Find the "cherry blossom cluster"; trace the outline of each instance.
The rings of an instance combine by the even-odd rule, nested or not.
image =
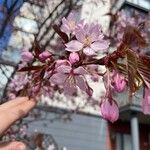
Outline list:
[[[38,97],[41,95],[45,95],[53,97],[55,91],[62,92],[67,96],[77,96],[79,90],[91,97],[93,93],[93,88],[89,86],[89,77],[95,82],[97,82],[99,77],[102,77],[103,79],[106,91],[100,102],[100,108],[102,117],[112,122],[116,121],[119,117],[119,110],[117,102],[113,97],[113,93],[120,93],[124,92],[127,88],[128,82],[127,76],[119,71],[117,68],[110,69],[109,66],[113,64],[110,60],[111,58],[115,63],[114,59],[123,58],[124,51],[120,51],[114,52],[111,56],[108,54],[108,50],[110,42],[106,38],[103,33],[100,25],[93,23],[87,23],[83,20],[79,21],[76,19],[75,14],[71,13],[67,18],[63,18],[61,27],[55,26],[55,30],[62,39],[64,47],[63,46],[61,50],[61,55],[56,54],[50,50],[46,50],[42,51],[38,44],[36,43],[33,52],[26,50],[22,52],[22,61],[25,65],[18,70],[21,72],[25,72],[25,76],[27,76],[27,81],[25,77],[17,79],[13,79],[9,87],[13,92],[13,94],[18,92],[23,93],[29,93],[27,94],[34,97]],[[143,101],[143,108],[145,113],[150,113],[149,105],[147,105],[149,97],[149,89],[145,89],[145,97]],[[105,65],[105,72],[101,72],[98,68],[99,65]],[[122,31],[122,26],[126,26],[124,19],[121,23],[121,27],[118,27],[118,31]],[[20,87],[20,80],[25,81]],[[101,59],[99,59],[102,53],[105,56]],[[9,91],[10,96],[14,97]]]
[[[146,39],[147,43],[149,43],[150,41],[150,13],[148,14],[142,14],[136,11],[131,12],[133,13],[128,14],[123,10],[118,12],[116,17],[117,19],[114,23],[113,29],[114,28],[113,32],[115,32],[112,35],[113,41],[115,41],[115,45],[119,45],[122,41],[123,35],[126,27],[129,26],[133,26],[137,28],[141,28],[142,33],[141,31],[143,37]],[[140,48],[136,45],[133,45],[132,49],[139,53],[141,53],[145,54],[145,53],[149,52],[149,47],[150,45],[149,45],[145,48]]]

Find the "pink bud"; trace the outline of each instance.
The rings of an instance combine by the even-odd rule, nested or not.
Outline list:
[[[74,52],[71,52],[73,53],[70,53],[69,58],[70,63],[73,64],[79,61],[79,57],[78,53]]]
[[[36,94],[38,93],[40,89],[40,85],[38,84],[32,87],[32,91],[35,95]]]
[[[150,89],[146,88],[144,88],[144,97],[142,101],[142,109],[144,114],[150,114]]]
[[[39,56],[40,60],[43,61],[44,61],[52,55],[49,51],[46,51],[42,52]]]
[[[108,98],[107,98],[105,99],[104,99],[102,103],[100,105],[101,113],[103,118],[107,120],[108,120],[113,123],[114,122],[117,120],[118,120],[119,116],[119,111],[118,106],[116,102],[117,101],[111,100],[110,102]]]
[[[122,75],[118,73],[114,73],[113,77],[112,78],[112,85],[115,91],[119,92],[120,93],[124,91],[126,86],[126,84],[125,77]]]
[[[9,93],[8,96],[10,100],[12,100],[16,98],[17,92],[15,96],[15,93]]]
[[[23,61],[28,62],[32,60],[33,58],[33,56],[31,52],[27,51],[23,51],[21,55]]]

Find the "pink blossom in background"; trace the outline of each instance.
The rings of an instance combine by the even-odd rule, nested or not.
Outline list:
[[[142,109],[144,114],[150,114],[150,89],[146,88],[144,88],[144,97],[142,101]]]
[[[12,100],[16,98],[16,93],[12,93],[10,92],[8,93],[7,94],[7,95],[10,101],[11,100]]]
[[[48,150],[55,150],[55,146],[52,144],[53,145],[49,145],[47,149]]]
[[[45,96],[52,98],[53,98],[54,94],[54,90],[53,87],[52,87],[48,85],[46,86],[44,86],[41,88],[42,92],[41,93]]]
[[[125,77],[121,74],[117,72],[114,71],[112,77],[112,79],[111,84],[113,88],[116,92],[120,93],[124,91],[126,87],[126,82]]]
[[[55,84],[63,86],[64,92],[64,93],[68,95],[72,95],[77,92],[77,87],[79,87],[82,91],[86,92],[89,91],[89,87],[84,77],[85,74],[87,74],[86,70],[82,67],[80,67],[73,69],[71,66],[67,65],[62,65],[60,66],[56,69],[56,73],[52,75],[52,77],[50,79],[51,82]]]
[[[73,64],[79,61],[79,57],[78,53],[74,52],[71,52],[73,53],[70,53],[69,58],[70,63]]]
[[[21,54],[22,61],[28,62],[32,60],[34,58],[32,53],[28,51],[23,51]]]
[[[40,84],[37,84],[33,86],[31,90],[33,93],[37,94],[40,89]]]
[[[113,45],[118,46],[119,46],[122,41],[123,35],[126,27],[129,26],[133,26],[138,29],[140,25],[141,27],[142,23],[144,26],[143,26],[141,34],[143,37],[147,42],[148,43],[150,43],[150,24],[149,17],[150,19],[150,14],[144,16],[139,13],[140,12],[135,11],[130,14],[130,15],[128,14],[124,11],[119,11],[117,14],[117,20],[118,21],[114,22],[114,31],[113,29],[112,31],[110,27],[110,32],[112,35],[109,35],[113,38],[114,42]],[[145,53],[149,52],[149,50],[150,44],[148,47],[142,48],[140,48],[136,45],[138,44],[131,45],[131,47],[133,48],[131,49],[139,53],[145,54]]]
[[[107,120],[108,120],[113,123],[114,122],[118,120],[119,116],[119,109],[117,104],[116,101],[112,100],[114,99],[109,100],[108,98],[103,98],[102,103],[100,105],[100,110],[103,118]]]
[[[28,126],[24,125],[20,128],[19,133],[21,136],[22,137],[26,136],[27,134],[27,127]]]
[[[66,44],[66,50],[72,52],[74,52],[79,51],[83,49],[83,51],[86,55],[90,56],[92,55],[96,55],[96,51],[97,52],[101,50],[105,50],[109,47],[109,43],[108,41],[103,39],[104,37],[104,36],[99,25],[97,24],[93,24],[87,25],[89,24],[84,24],[79,26],[78,26],[75,31],[75,35],[77,39],[78,40],[73,40]]]
[[[20,90],[22,90],[27,83],[28,83],[28,78],[26,74],[24,73],[20,73],[22,74],[18,74],[13,77],[15,78],[13,78],[8,86],[7,91],[7,95],[10,100],[16,98],[16,96]]]

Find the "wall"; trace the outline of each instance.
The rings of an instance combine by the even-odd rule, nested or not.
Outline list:
[[[51,134],[57,143],[59,147],[59,148],[64,146],[67,147],[67,150],[106,150],[106,133],[107,123],[99,117],[90,116],[78,114],[71,115],[72,121],[66,122],[63,120],[58,119],[53,122],[49,121],[50,120],[56,116],[57,114],[49,112],[45,120],[41,121],[37,121],[33,122],[29,125],[29,132],[32,133],[35,131],[38,132],[47,134]],[[46,127],[45,125],[46,123]]]

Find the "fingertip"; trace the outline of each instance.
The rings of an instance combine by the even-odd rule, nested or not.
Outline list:
[[[26,147],[24,143],[18,141],[14,141],[12,142],[7,142],[0,144],[0,150],[8,150],[12,149],[15,150],[26,150]]]
[[[25,96],[19,96],[14,99],[12,100],[20,100],[18,99],[23,100],[29,100],[29,97]]]
[[[26,150],[26,147],[24,143],[20,142],[18,142],[20,143],[16,145],[16,150]]]

